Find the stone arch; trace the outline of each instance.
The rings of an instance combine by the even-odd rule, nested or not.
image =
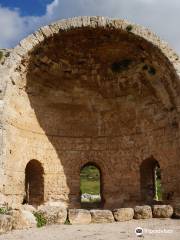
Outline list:
[[[14,159],[23,161],[22,152],[28,155],[28,159],[34,159],[34,153],[41,154],[41,158],[36,158],[46,160],[48,178],[45,197],[46,202],[51,199],[64,202],[68,206],[75,206],[79,203],[78,184],[78,174],[74,173],[74,169],[80,166],[79,159],[100,157],[109,180],[104,180],[106,185],[106,207],[117,207],[125,202],[134,201],[140,201],[138,173],[133,172],[132,163],[134,155],[139,159],[145,159],[144,155],[158,154],[163,151],[177,151],[178,147],[179,121],[180,90],[179,71],[180,64],[178,55],[154,34],[147,29],[123,20],[100,17],[79,17],[60,21],[41,28],[36,32],[20,42],[18,46],[13,49],[1,68],[3,83],[1,92],[4,104],[3,109],[3,117],[5,124],[3,132],[3,148],[7,154],[1,156],[1,164],[9,166],[3,168],[4,173],[5,185],[9,191],[12,180],[11,175],[14,163]],[[174,165],[179,166],[177,155],[171,155],[171,160],[163,159],[162,164],[168,166],[172,166],[168,176],[176,183],[180,180],[178,174],[173,174],[175,170]],[[21,188],[21,181],[17,181],[15,189]],[[176,198],[180,197],[180,190],[176,190]],[[175,142],[176,146],[173,150],[171,142]],[[169,192],[174,186],[168,185]],[[10,196],[5,189],[4,194]],[[168,184],[168,179],[163,180]],[[10,155],[10,149],[13,149]]]
[[[40,162],[36,160],[30,160],[26,166],[25,171],[25,194],[24,203],[28,203],[28,204],[37,206],[42,204],[44,201],[44,170]]]
[[[141,163],[140,170],[140,178],[141,184],[140,182],[141,190],[141,198],[143,202],[149,203],[153,203],[153,201],[157,201],[158,200],[156,196],[157,192],[156,185],[156,179],[157,169],[161,170],[160,169],[160,167],[159,162],[152,157],[145,160]],[[159,173],[160,175],[160,172]]]
[[[94,204],[88,203],[90,204],[83,204],[82,200],[81,202],[81,206],[83,207],[92,208],[103,208],[104,202],[105,204],[104,193],[104,180],[102,170],[97,163],[93,162],[89,162],[85,164],[81,167],[80,172],[80,176],[82,172],[85,168],[90,167],[91,167],[91,166],[98,170],[99,179],[97,180],[99,183],[99,187],[100,201],[99,201]],[[81,193],[80,194],[81,196]]]

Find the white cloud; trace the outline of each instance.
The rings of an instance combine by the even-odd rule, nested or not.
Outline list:
[[[21,37],[23,36],[24,26],[24,24],[21,18],[20,18],[18,10],[12,11],[6,8],[0,8],[0,46],[5,47],[7,47],[11,45],[16,43],[16,39],[18,36]]]
[[[51,4],[47,5],[47,8],[46,9],[47,15],[53,16],[55,8],[59,6],[59,0],[54,0]]]
[[[175,48],[180,54],[180,30],[179,26],[180,18],[180,1],[178,0],[104,0],[54,0],[51,4],[47,5],[46,12],[44,16],[37,17],[33,16],[21,17],[19,12],[16,8],[14,11],[0,7],[0,47],[13,47],[21,39],[41,26],[49,23],[57,19],[78,16],[92,15],[105,16],[124,18],[142,25],[149,27],[161,37],[169,42],[171,46]]]

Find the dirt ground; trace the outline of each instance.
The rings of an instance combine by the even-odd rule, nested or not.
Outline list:
[[[180,240],[180,220],[164,219],[152,219],[150,220],[134,220],[120,223],[104,224],[77,225],[56,225],[48,226],[41,228],[25,230],[17,230],[0,236],[0,240],[91,240],[127,240],[143,239],[152,240]],[[143,228],[144,232],[143,237],[137,237],[135,231],[137,227]]]

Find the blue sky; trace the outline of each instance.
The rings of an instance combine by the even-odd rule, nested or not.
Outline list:
[[[1,0],[0,3],[2,7],[7,7],[11,9],[12,10],[16,8],[18,8],[20,12],[21,16],[25,16],[30,15],[39,16],[45,14],[46,10],[46,5],[52,2],[52,0]]]
[[[180,21],[180,0],[0,0],[0,48],[11,48],[17,45],[20,40],[36,30],[40,27],[58,19],[67,18],[77,16],[95,15],[126,19],[149,28],[166,41],[180,54],[180,29],[179,25]]]

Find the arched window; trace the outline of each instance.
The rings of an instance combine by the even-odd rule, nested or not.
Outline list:
[[[42,166],[40,162],[36,160],[31,160],[27,165],[25,171],[25,191],[26,195],[25,196],[24,203],[26,203],[37,206],[38,205],[42,204],[44,201],[44,171]]]
[[[143,161],[140,168],[140,172],[141,190],[141,198],[144,202],[148,203],[152,203],[154,200],[157,201],[161,201],[162,199],[162,193],[161,176],[161,172],[159,162],[152,158],[150,158]]]
[[[102,191],[101,172],[99,168],[95,165],[93,164],[87,164],[81,168],[80,177],[80,187],[81,207],[84,208],[98,208],[102,206]]]

